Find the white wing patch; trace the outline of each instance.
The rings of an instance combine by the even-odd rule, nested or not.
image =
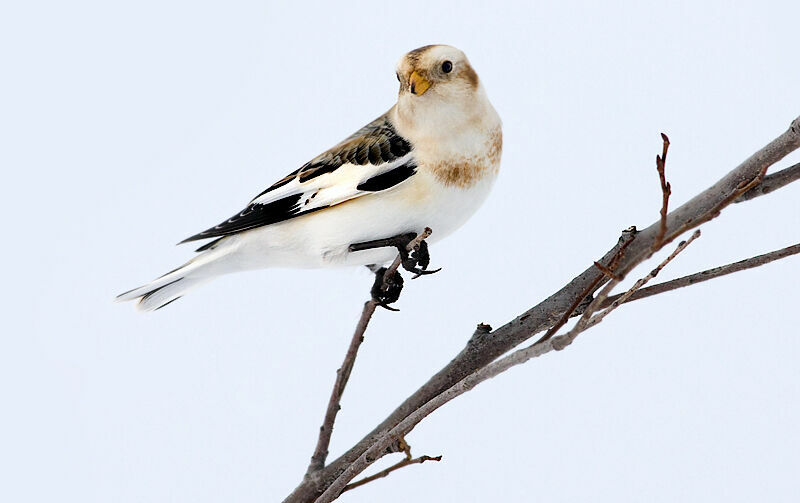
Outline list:
[[[412,154],[408,155],[391,162],[378,165],[366,165],[344,164],[333,171],[302,182],[297,177],[288,183],[271,191],[265,193],[253,200],[250,204],[268,204],[278,200],[298,194],[302,194],[298,204],[298,209],[303,212],[315,210],[328,206],[332,206],[374,191],[362,190],[357,187],[367,181],[413,161]]]

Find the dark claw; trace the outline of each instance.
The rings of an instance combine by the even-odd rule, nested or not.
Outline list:
[[[388,305],[395,302],[399,299],[403,286],[404,280],[398,271],[395,271],[393,275],[384,281],[384,276],[388,268],[383,267],[375,272],[375,281],[371,289],[371,294],[372,298],[379,306],[392,311],[397,311],[399,310]]]
[[[418,266],[422,269],[426,269],[430,264],[430,256],[428,248],[427,242],[423,240],[420,243],[418,248],[411,252],[411,258],[416,260]]]
[[[395,308],[383,302],[377,301],[377,305],[387,310],[395,312],[399,312],[400,310],[401,309]]]
[[[412,279],[416,279],[420,277],[420,276],[433,274],[438,272],[442,270],[441,268],[438,268],[434,270],[420,270],[417,272],[415,274],[412,278]]]
[[[401,263],[404,269],[415,274],[413,280],[423,275],[433,274],[440,271],[440,269],[430,271],[426,270],[430,263],[430,256],[427,244],[424,240],[419,243],[418,247],[414,248],[410,253],[403,247],[397,247],[402,259]]]

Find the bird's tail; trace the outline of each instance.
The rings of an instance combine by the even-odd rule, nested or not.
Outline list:
[[[161,308],[180,298],[189,291],[209,281],[218,275],[228,271],[220,270],[220,266],[227,254],[225,250],[209,249],[176,269],[167,273],[147,284],[121,294],[116,297],[116,301],[126,301],[138,299],[137,308],[144,311],[153,311]]]

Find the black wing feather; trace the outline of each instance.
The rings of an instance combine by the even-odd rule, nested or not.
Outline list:
[[[406,139],[399,135],[388,118],[388,114],[385,114],[359,130],[339,144],[313,159],[257,195],[255,199],[298,178],[300,182],[305,182],[314,178],[334,171],[344,164],[349,163],[360,165],[378,165],[394,161],[408,154],[412,150],[412,146]]]
[[[364,181],[357,186],[358,190],[374,192],[388,189],[402,182],[416,173],[417,166],[412,160],[405,163],[390,170],[370,178]]]
[[[187,242],[233,234],[258,227],[286,220],[310,211],[302,212],[299,204],[302,194],[294,194],[266,204],[251,204],[243,210],[220,224],[183,240],[181,244]]]

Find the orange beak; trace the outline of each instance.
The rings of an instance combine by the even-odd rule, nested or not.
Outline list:
[[[415,71],[413,71],[409,79],[409,89],[412,94],[418,95],[422,95],[429,89],[431,85],[429,81],[428,81],[418,73]]]

